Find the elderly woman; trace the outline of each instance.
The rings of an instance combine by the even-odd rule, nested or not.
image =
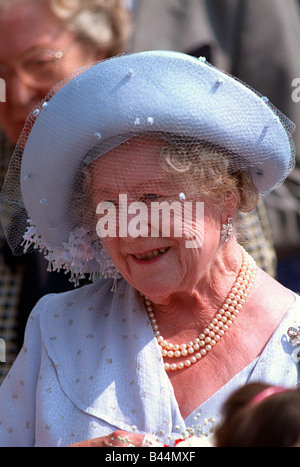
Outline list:
[[[253,379],[262,379],[272,384],[297,385],[298,359],[288,329],[299,326],[299,299],[256,266],[254,261],[236,242],[234,223],[236,212],[252,210],[260,194],[267,193],[283,181],[293,166],[292,124],[265,99],[237,80],[200,59],[173,52],[152,51],[118,57],[99,63],[76,76],[38,106],[28,119],[22,136],[27,139],[24,151],[21,136],[1,197],[1,210],[8,239],[13,249],[33,245],[46,255],[50,269],[70,271],[75,282],[88,273],[93,284],[62,294],[45,296],[36,306],[29,319],[23,348],[0,392],[0,443],[11,446],[66,446],[92,440],[91,445],[145,445],[144,435],[155,434],[159,441],[170,445],[178,438],[208,433],[218,419],[223,401],[239,386]],[[19,229],[12,228],[18,218]]]

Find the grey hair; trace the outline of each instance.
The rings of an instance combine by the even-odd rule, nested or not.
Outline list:
[[[216,200],[219,205],[224,193],[230,193],[234,195],[237,201],[237,209],[241,212],[250,212],[256,207],[259,199],[257,190],[253,183],[250,173],[243,171],[234,170],[231,164],[232,157],[237,157],[226,149],[218,146],[214,144],[186,137],[169,136],[166,140],[166,144],[162,149],[160,156],[160,164],[166,171],[181,174],[185,174],[187,179],[196,184],[201,192],[201,194],[211,201]]]

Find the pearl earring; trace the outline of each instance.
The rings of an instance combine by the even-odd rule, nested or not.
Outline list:
[[[232,218],[228,217],[227,220],[226,224],[223,224],[221,232],[221,240],[222,238],[225,242],[226,243],[233,238],[235,230],[232,223]]]

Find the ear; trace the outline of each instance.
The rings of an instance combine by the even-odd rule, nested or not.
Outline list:
[[[95,60],[100,61],[104,60],[108,58],[109,58],[109,51],[105,49],[101,48],[97,48],[95,52]]]
[[[108,58],[109,56],[109,51],[103,48],[99,48],[94,46],[90,44],[85,44],[85,58],[87,62],[88,63],[92,63],[102,61]]]

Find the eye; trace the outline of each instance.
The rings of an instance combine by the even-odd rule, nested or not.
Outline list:
[[[142,201],[147,201],[151,200],[149,201],[157,200],[160,196],[160,195],[152,193],[148,193],[143,195],[139,198],[141,202]]]

